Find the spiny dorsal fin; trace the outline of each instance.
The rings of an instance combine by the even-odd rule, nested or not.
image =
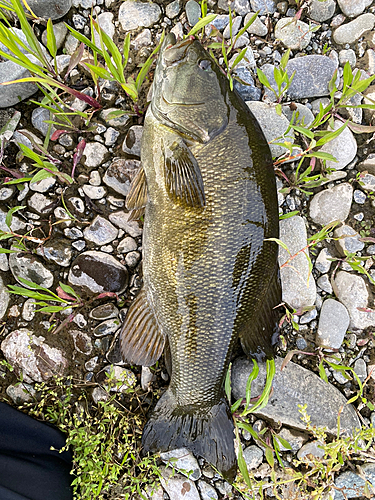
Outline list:
[[[143,289],[131,305],[128,312],[120,334],[120,343],[123,360],[127,363],[145,366],[152,366],[159,358],[163,351],[165,343],[165,337],[159,328],[155,317],[147,301],[145,292]]]
[[[186,144],[182,141],[175,141],[170,145],[164,148],[164,161],[166,185],[167,192],[173,201],[187,207],[192,207],[199,208],[204,207],[206,203],[202,176],[197,161]]]
[[[263,295],[258,298],[260,304],[256,308],[256,313],[247,324],[243,327],[239,333],[242,347],[246,355],[248,355],[259,358],[272,358],[274,354],[273,347],[278,330],[279,309],[274,308],[281,303],[281,288],[278,271],[276,268],[274,273]]]
[[[145,175],[143,167],[141,167],[134,178],[131,184],[130,189],[126,197],[126,208],[129,210],[137,210],[145,207],[147,202],[147,184]]]

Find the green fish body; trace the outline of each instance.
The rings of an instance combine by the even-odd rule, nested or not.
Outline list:
[[[143,168],[135,180],[127,200],[127,207],[138,211],[145,207],[143,250],[144,288],[130,308],[121,333],[122,356],[127,362],[152,365],[162,353],[167,339],[170,347],[172,370],[170,385],[155,407],[144,430],[143,446],[146,451],[164,451],[185,446],[212,463],[228,478],[233,478],[236,470],[233,424],[228,405],[224,398],[223,385],[234,343],[239,337],[246,354],[260,358],[273,356],[272,342],[277,320],[273,309],[281,300],[277,263],[277,244],[266,239],[278,237],[278,208],[275,178],[269,146],[255,118],[236,92],[230,91],[229,82],[197,40],[190,39],[177,43],[170,34],[163,46],[155,74],[152,101],[145,118],[141,156]]]

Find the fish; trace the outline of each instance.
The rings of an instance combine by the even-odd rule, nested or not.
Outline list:
[[[120,343],[123,360],[127,363],[151,366],[159,359],[165,349],[169,349],[171,362],[170,384],[155,406],[143,430],[142,445],[144,452],[161,452],[184,447],[211,463],[229,480],[234,480],[237,468],[234,440],[234,423],[223,388],[234,344],[240,339],[245,354],[260,359],[272,359],[277,338],[277,315],[275,307],[282,301],[277,260],[278,251],[279,217],[275,175],[269,145],[257,121],[238,93],[230,88],[229,80],[197,39],[193,36],[177,42],[173,34],[168,34],[163,42],[154,75],[152,98],[145,117],[141,148],[141,168],[132,182],[126,201],[126,207],[138,216],[144,212],[143,249],[143,288],[130,306],[120,333]]]

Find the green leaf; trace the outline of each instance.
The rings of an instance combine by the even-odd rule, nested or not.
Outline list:
[[[114,81],[115,79],[108,70],[100,66],[97,66],[87,62],[83,61],[82,60],[82,64],[83,64],[89,68],[92,72],[101,78],[111,81]]]
[[[270,447],[266,447],[265,453],[265,457],[269,465],[273,468],[274,466],[274,458],[272,449]]]
[[[327,383],[328,383],[328,379],[323,365],[323,361],[320,361],[318,368],[319,368],[319,374],[321,379]]]
[[[227,398],[230,403],[231,399],[231,369],[232,363],[230,363],[227,372],[225,382],[225,391]]]
[[[0,248],[0,255],[1,253],[5,254],[16,253],[19,251],[15,250],[11,250],[2,248]],[[0,238],[1,240],[1,236],[0,234]],[[12,235],[11,235],[9,236],[14,236]]]
[[[67,285],[61,282],[59,282],[59,285],[64,292],[77,298],[78,299],[80,299],[80,296],[76,293],[74,289]]]
[[[264,71],[260,70],[257,66],[256,71],[257,69],[257,75],[260,82],[263,85],[270,90],[274,91],[273,87],[270,84],[267,77],[266,76],[263,72]]]
[[[338,161],[332,154],[320,151],[314,151],[313,153],[309,153],[305,155],[306,158],[313,157],[317,158],[318,159],[327,160],[336,162]]]
[[[127,33],[126,37],[125,37],[123,49],[124,63],[124,68],[126,67],[128,62],[130,49],[130,33]]]
[[[46,171],[48,170],[42,169],[41,169],[34,175],[30,182],[33,183],[35,183],[47,178],[56,176],[51,172]]]
[[[55,34],[54,35],[52,20],[48,18],[47,25],[47,47],[52,57],[55,58],[57,53],[57,48]]]
[[[75,38],[89,47],[96,53],[102,57],[104,57],[102,50],[98,47],[85,36],[70,26],[66,23],[64,23],[65,25],[73,35]]]
[[[290,53],[290,49],[288,49],[283,55],[280,61],[280,68],[283,70],[285,70],[287,64],[289,59]]]
[[[203,28],[207,25],[211,23],[217,16],[216,14],[211,14],[207,16],[206,16],[198,21],[195,25],[189,32],[187,36],[188,37],[196,34],[199,30]]]
[[[286,214],[284,214],[280,216],[279,215],[279,220],[282,220],[293,217],[294,216],[299,214],[300,213],[297,209],[296,211],[293,211]]]
[[[329,142],[340,135],[342,131],[346,128],[347,124],[347,122],[346,121],[343,125],[336,130],[326,132],[326,133],[322,138],[317,141],[316,147],[320,147]]]
[[[249,487],[251,487],[251,483],[248,470],[247,465],[244,459],[243,454],[241,443],[239,443],[238,452],[238,459],[237,457],[238,465],[239,469],[246,483]]]
[[[291,254],[291,253],[288,248],[286,244],[279,239],[275,238],[267,238],[263,240],[266,241],[274,241],[285,250],[287,251],[290,256]]]
[[[238,399],[231,407],[231,412],[233,413],[241,406],[242,402],[242,398]]]
[[[244,26],[237,34],[235,38],[235,42],[237,41],[239,37],[243,35],[247,29],[251,26],[258,16],[259,12],[259,9],[249,20]]]
[[[241,51],[237,56],[232,65],[231,69],[233,70],[240,61],[244,58],[247,51],[247,47],[241,50]]]
[[[22,210],[26,208],[25,206],[18,206],[14,207],[8,211],[5,220],[5,222],[9,229],[11,227],[12,219],[14,213],[20,210]]]
[[[246,384],[246,404],[245,411],[247,410],[250,404],[251,400],[251,387],[252,383],[258,376],[259,372],[259,368],[258,364],[254,358],[253,363],[253,367]]]
[[[253,438],[254,440],[258,440],[259,438],[258,434],[256,432],[250,424],[242,422],[237,422],[237,426],[249,432]]]
[[[287,441],[279,435],[275,435],[274,437],[280,442],[283,447],[289,450],[292,450],[292,448],[289,442]]]
[[[297,125],[292,125],[292,128],[301,134],[306,136],[311,139],[314,139],[315,135],[312,131],[304,127]]]

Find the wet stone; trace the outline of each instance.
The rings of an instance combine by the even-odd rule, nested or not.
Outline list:
[[[64,235],[68,238],[72,240],[75,240],[83,237],[83,233],[80,229],[73,227],[72,228],[68,228],[64,229]]]
[[[365,246],[364,242],[359,240],[360,236],[353,228],[347,225],[342,225],[342,226],[334,230],[334,234],[335,238],[341,238],[335,241],[337,249],[341,256],[345,257],[347,253],[355,253],[362,250]]]
[[[143,126],[137,125],[133,125],[129,130],[126,135],[123,143],[122,150],[126,153],[136,156],[140,157],[141,147],[141,141],[143,129]]]
[[[160,7],[156,4],[150,1],[145,3],[135,0],[127,0],[121,4],[118,15],[118,20],[124,31],[130,31],[142,27],[149,27],[155,24],[159,19],[161,15]]]
[[[81,331],[77,330],[71,330],[70,333],[73,339],[75,349],[80,353],[86,355],[90,355],[92,351],[93,348],[91,338],[85,333]]]
[[[85,239],[94,243],[99,246],[105,245],[111,242],[116,239],[118,234],[118,230],[106,219],[100,216],[97,216],[90,225],[84,231],[84,235]]]
[[[362,192],[364,191],[358,190],[354,190],[353,197],[354,201],[358,204],[364,204],[366,200],[367,197],[365,193]]]
[[[59,349],[50,347],[42,336],[37,337],[29,330],[25,328],[21,328],[10,333],[1,344],[1,349],[8,362],[15,368],[18,374],[22,373],[25,382],[30,383],[33,381],[42,382],[49,379],[54,375],[62,375],[67,367],[68,363],[63,354]]]
[[[96,356],[87,361],[85,364],[85,369],[90,372],[92,372],[96,370],[98,368],[99,364],[98,362],[99,358],[100,357]]]
[[[113,146],[116,142],[120,134],[118,131],[111,127],[109,127],[104,134],[105,141],[105,145],[108,146]]]
[[[36,392],[33,386],[24,382],[18,385],[11,385],[6,388],[6,393],[12,400],[16,405],[21,405],[27,402],[33,401],[36,395]]]
[[[122,111],[117,108],[107,108],[100,113],[100,117],[105,121],[107,122],[108,126],[111,126],[117,129],[118,128],[123,128],[127,125],[129,120],[129,116],[126,114],[122,114],[119,116],[115,116],[111,118],[109,117],[115,112]]]
[[[188,22],[190,26],[194,26],[199,20],[201,13],[201,9],[199,4],[194,0],[188,0],[187,4],[186,2],[185,10]]]
[[[3,319],[7,311],[10,299],[10,295],[7,288],[4,283],[0,275],[0,320]]]
[[[33,126],[42,133],[44,137],[47,135],[50,125],[50,124],[45,122],[52,119],[52,113],[47,109],[40,107],[38,107],[33,110],[31,117],[31,121]],[[51,128],[51,134],[57,129],[52,125]]]
[[[312,199],[310,203],[310,216],[314,222],[323,226],[324,226],[336,220],[345,221],[348,216],[351,206],[353,189],[350,183],[342,183],[332,187],[334,188],[324,190],[316,194]]]
[[[193,454],[189,450],[185,448],[181,448],[161,453],[160,457],[167,465],[173,468],[177,469],[177,471],[188,477],[193,481],[197,481],[201,476],[201,472],[197,461]]]
[[[202,500],[218,500],[218,495],[215,489],[215,488],[205,481],[199,480],[197,484],[198,484],[198,489],[200,493],[201,499]]]
[[[126,265],[131,268],[135,268],[138,264],[141,258],[141,255],[136,251],[132,251],[134,252],[130,252],[126,255],[125,260]]]
[[[119,244],[117,248],[117,252],[120,253],[126,253],[136,251],[138,246],[136,241],[133,238],[129,237],[125,237]]]
[[[102,186],[94,186],[87,184],[86,184],[82,186],[82,190],[85,195],[89,198],[94,200],[98,200],[103,198],[106,194],[107,193],[106,189]]]
[[[334,287],[337,297],[346,307],[349,313],[350,319],[350,328],[353,330],[361,330],[370,326],[375,326],[375,310],[369,309],[369,292],[366,286],[365,280],[360,276],[344,271],[339,271],[336,275],[334,281],[335,287]]]
[[[83,287],[87,293],[91,295],[96,293],[109,292],[120,293],[124,291],[128,284],[128,272],[124,266],[112,256],[102,252],[94,251],[88,251],[81,254],[76,258],[71,267],[68,278],[70,284]]]
[[[332,385],[323,381],[318,375],[290,361],[282,371],[280,370],[283,360],[282,358],[275,358],[276,372],[273,382],[273,391],[267,405],[259,411],[255,411],[255,415],[304,431],[306,425],[300,420],[299,404],[307,404],[307,412],[310,416],[312,425],[326,427],[329,433],[337,434],[337,418],[339,410],[343,405],[344,409],[341,415],[341,432],[348,433],[359,427],[360,423],[355,411],[351,405],[347,405],[345,397]],[[253,362],[245,358],[239,358],[234,361],[232,368],[232,389],[235,400],[245,397],[247,380],[253,368]],[[252,397],[257,397],[263,391],[266,378],[266,363],[259,363],[259,377],[252,383],[251,390]]]
[[[101,323],[97,326],[94,328],[93,332],[95,337],[102,337],[107,335],[111,335],[113,334],[120,328],[121,324],[120,320],[117,318],[113,318],[115,319],[109,319]]]
[[[108,319],[115,318],[119,315],[119,311],[117,307],[112,303],[108,302],[110,303],[104,304],[103,304],[94,308],[94,309],[90,311],[89,316],[91,318],[99,321]]]
[[[53,283],[53,274],[42,264],[38,258],[32,255],[27,255],[20,252],[18,253],[13,253],[9,255],[9,261],[10,269],[15,279],[23,286],[27,288],[32,288],[20,282],[20,278],[22,278],[35,283],[45,288],[50,288]]]
[[[17,216],[18,215],[13,215],[10,227],[12,231],[17,232],[17,231],[25,229],[26,226],[24,222],[20,220]],[[0,230],[4,232],[9,232],[9,228],[6,223],[6,219],[7,213],[0,209]]]
[[[315,267],[319,272],[323,274],[328,272],[330,269],[332,262],[332,257],[333,257],[328,248],[323,248],[319,253],[319,254],[315,262]]]
[[[334,349],[339,349],[341,346],[347,330],[348,329],[350,320],[348,312],[345,306],[336,300],[332,299],[328,299],[324,301],[320,314],[318,328],[316,337],[316,341],[319,346]]]
[[[300,317],[299,325],[300,324],[307,324],[314,320],[317,316],[317,311],[314,307],[312,310],[308,311]]]
[[[103,180],[104,183],[118,193],[124,196],[128,194],[130,187],[131,182],[134,178],[137,173],[140,166],[140,160],[133,160],[115,159],[106,171]]]
[[[262,463],[263,459],[263,452],[258,446],[254,445],[249,446],[243,450],[243,457],[246,463],[248,470],[255,469]]]
[[[109,219],[114,225],[122,229],[132,237],[137,237],[142,234],[142,230],[139,226],[138,221],[128,221],[130,214],[123,211],[119,211],[110,214]]]
[[[47,241],[43,246],[39,247],[37,251],[37,254],[43,257],[48,261],[54,262],[60,266],[65,267],[69,266],[72,258],[72,252],[71,245],[70,241],[63,238],[59,239],[55,239]]]
[[[1,187],[0,190],[0,202],[4,202],[7,201],[13,196],[14,192],[14,187],[12,186],[8,187]]]
[[[314,305],[316,297],[316,290],[315,281],[309,270],[309,263],[304,251],[295,256],[291,266],[281,267],[289,260],[290,255],[294,255],[307,245],[307,237],[306,226],[301,216],[295,216],[280,221],[280,239],[288,248],[290,254],[284,249],[279,246],[279,261],[282,290],[282,300],[292,307],[296,309]]]
[[[234,80],[234,87],[239,93],[244,101],[259,101],[261,98],[261,89],[257,88],[251,73],[249,70],[243,67],[239,67],[241,68],[236,68],[235,73],[244,83],[239,82],[238,80]]]
[[[95,168],[99,166],[103,163],[108,152],[107,148],[102,144],[98,142],[94,142],[92,143],[87,143],[84,150],[83,155],[85,158],[84,163],[87,167],[91,167]]]
[[[334,41],[338,44],[344,45],[345,44],[352,44],[357,40],[365,33],[373,29],[375,22],[375,16],[370,13],[360,15],[360,16],[348,23],[344,24],[340,26],[334,31],[333,36]]]
[[[305,23],[299,20],[296,20],[292,17],[286,17],[280,19],[277,23],[275,27],[275,38],[280,40],[287,48],[294,50],[301,50],[305,48],[309,43],[311,38],[311,34],[309,26]]]

